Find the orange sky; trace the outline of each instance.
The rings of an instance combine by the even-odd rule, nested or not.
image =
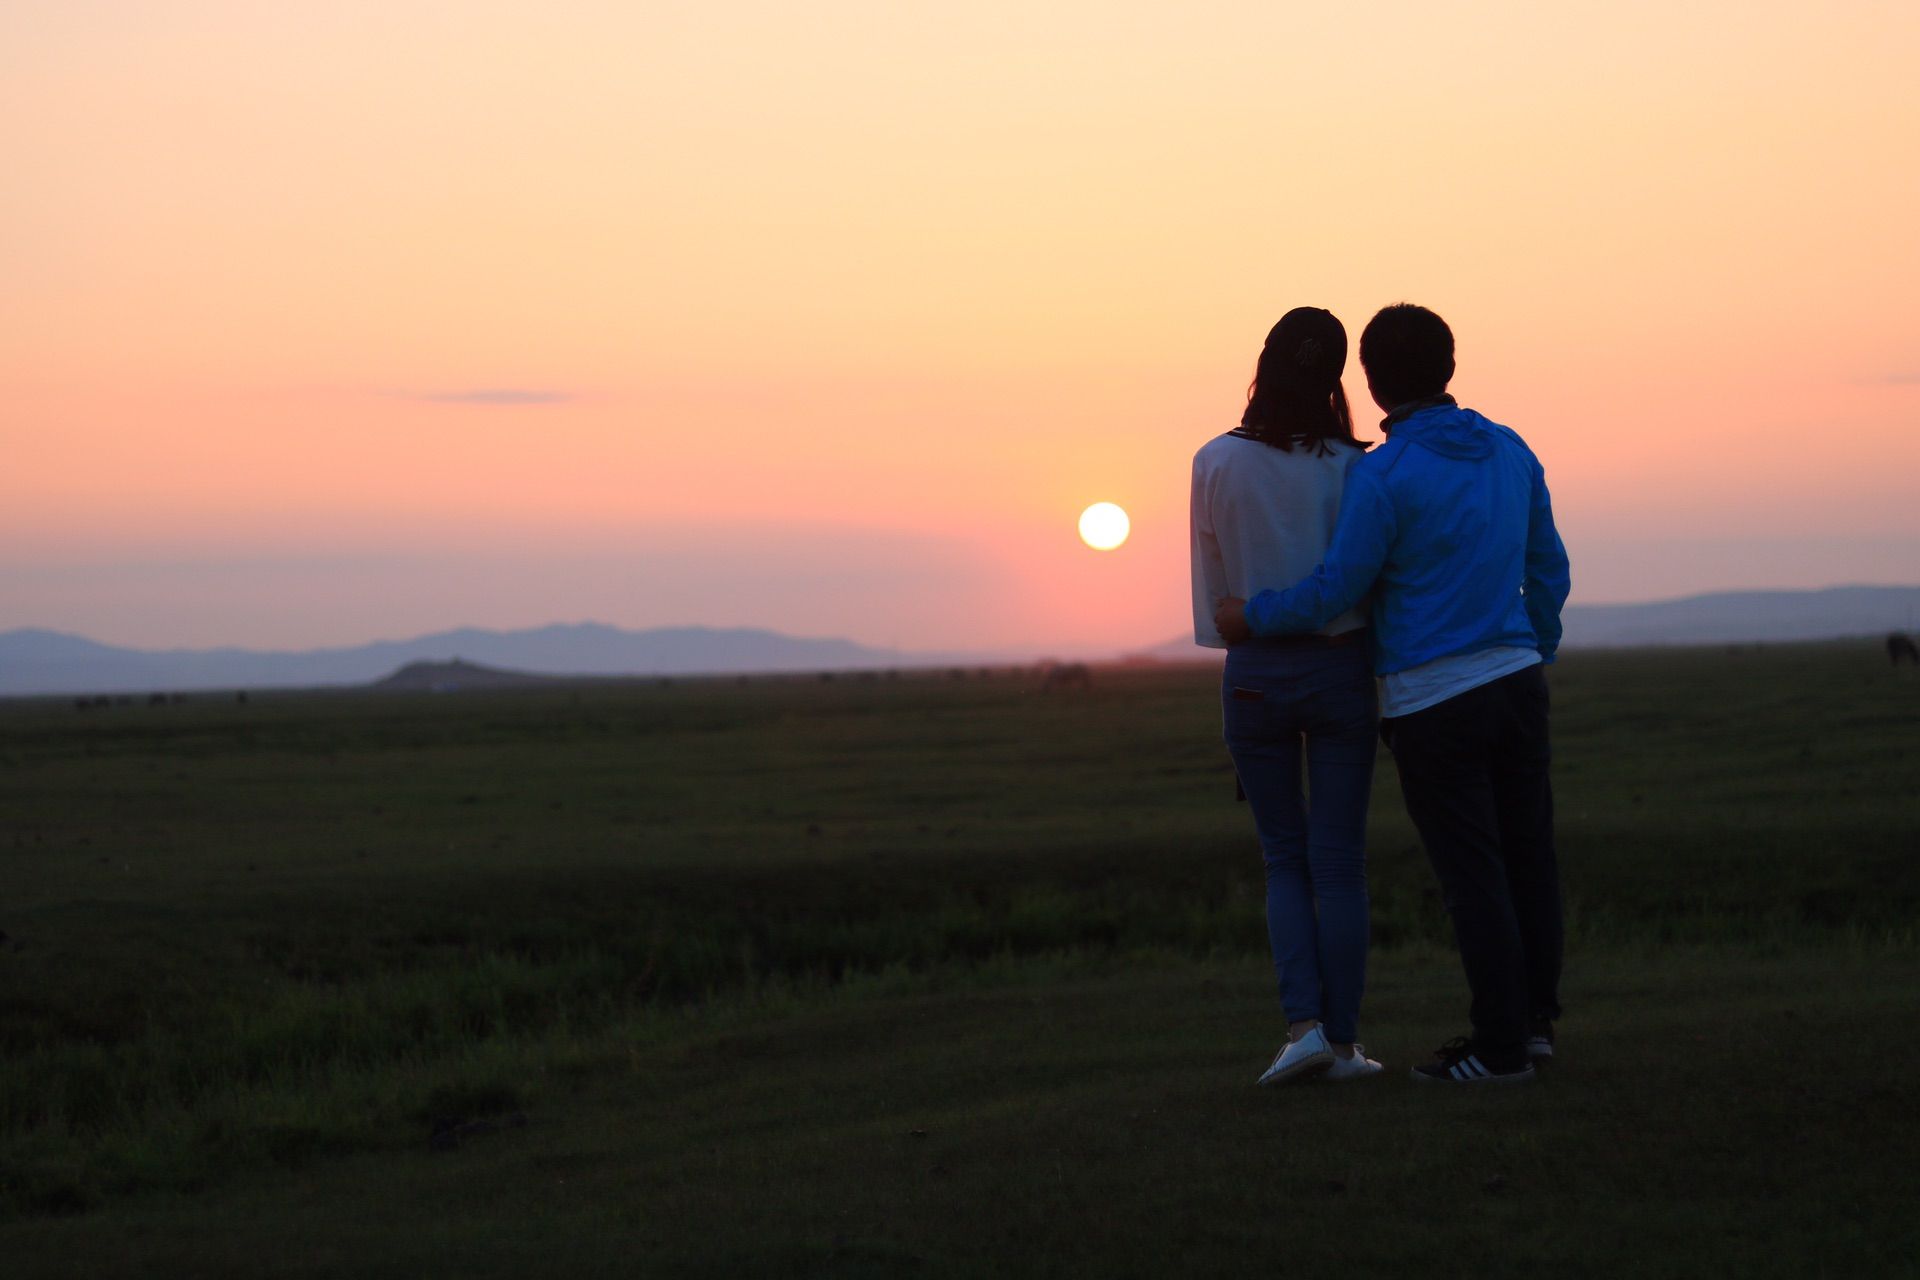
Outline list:
[[[1186,463],[1197,444],[1234,423],[1264,330],[1292,305],[1328,305],[1356,332],[1378,305],[1409,298],[1440,310],[1460,336],[1460,398],[1523,432],[1545,461],[1574,563],[1576,601],[1630,600],[1722,588],[1920,580],[1920,96],[1909,64],[1920,43],[1915,5],[1625,4],[1568,17],[1560,6],[1384,4],[1307,19],[1271,3],[653,4],[64,2],[0,7],[0,554],[0,627],[47,625],[121,643],[312,646],[480,623],[752,624],[919,648],[1143,645],[1186,627]],[[1078,544],[1074,518],[1099,498],[1127,507],[1135,536],[1108,555]]]

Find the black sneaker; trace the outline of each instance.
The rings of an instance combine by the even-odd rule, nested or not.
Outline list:
[[[1554,1029],[1551,1019],[1537,1019],[1530,1025],[1527,1053],[1529,1059],[1537,1068],[1551,1065],[1554,1058]]]
[[[1458,1037],[1448,1042],[1435,1052],[1435,1062],[1412,1068],[1412,1076],[1416,1081],[1458,1084],[1518,1083],[1532,1080],[1536,1074],[1533,1064],[1522,1055],[1518,1064],[1486,1062],[1467,1037]]]

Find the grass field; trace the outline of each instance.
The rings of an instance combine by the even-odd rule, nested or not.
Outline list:
[[[1246,1274],[1294,1264],[1434,1275],[1914,1274],[1920,1045],[1920,682],[1865,645],[1569,655],[1553,672],[1560,828],[1571,924],[1562,1061],[1550,1078],[1497,1097],[1434,1097],[1403,1079],[1407,1065],[1464,1026],[1464,994],[1432,887],[1383,758],[1370,842],[1376,945],[1362,1039],[1393,1071],[1364,1085],[1261,1091],[1251,1085],[1282,1033],[1263,950],[1257,854],[1219,742],[1216,677],[1204,668],[1104,671],[1092,693],[1043,695],[1013,676],[627,684],[452,696],[286,695],[75,711],[67,703],[0,703],[0,1249],[8,1275],[765,1275]]]

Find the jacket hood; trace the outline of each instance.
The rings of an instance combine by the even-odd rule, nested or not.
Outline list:
[[[1496,425],[1474,411],[1453,406],[1441,405],[1416,412],[1392,425],[1391,438],[1418,445],[1444,457],[1465,460],[1477,460],[1489,457],[1494,453]]]

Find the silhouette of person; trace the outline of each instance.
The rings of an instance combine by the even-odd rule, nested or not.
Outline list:
[[[1323,1074],[1342,1081],[1381,1070],[1355,1042],[1370,937],[1364,830],[1375,758],[1375,698],[1363,613],[1350,607],[1328,617],[1311,634],[1280,636],[1235,645],[1228,650],[1223,681],[1224,736],[1253,815],[1265,863],[1266,911],[1271,953],[1288,1037],[1258,1082],[1271,1085]],[[1225,646],[1212,617],[1218,598],[1303,575],[1327,552],[1349,469],[1363,457],[1341,383],[1348,347],[1344,326],[1326,310],[1300,307],[1283,316],[1266,338],[1240,427],[1207,442],[1194,457],[1192,477],[1191,532],[1195,634],[1200,645]],[[1311,798],[1301,790],[1303,755]]]

